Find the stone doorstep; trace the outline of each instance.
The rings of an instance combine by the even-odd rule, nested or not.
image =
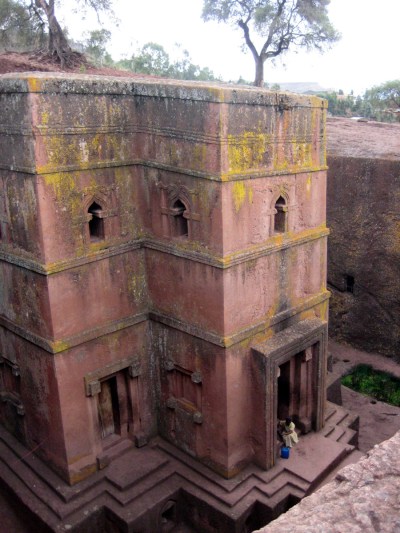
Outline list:
[[[156,451],[150,448],[146,448],[142,453],[137,453],[136,450],[130,450],[112,463],[112,468],[109,468],[105,474],[106,479],[116,487],[120,491],[126,491],[138,484],[143,480],[151,475],[153,477],[159,470],[168,465],[168,459]]]
[[[114,439],[115,443],[110,447],[96,457],[97,465],[100,471],[107,466],[116,459],[121,456],[128,451],[134,446],[133,442],[127,439],[122,438]]]
[[[163,440],[155,439],[151,444],[141,448],[129,447],[106,467],[87,480],[74,487],[69,486],[2,428],[0,428],[0,457],[4,458],[0,474],[5,485],[19,496],[23,503],[35,513],[55,531],[63,531],[63,525],[71,526],[70,531],[78,531],[81,523],[102,506],[106,506],[119,520],[131,522],[146,513],[157,504],[173,497],[181,490],[192,495],[233,519],[237,519],[257,501],[274,508],[291,495],[299,499],[313,491],[329,473],[336,470],[355,449],[345,441],[355,432],[347,432],[346,420],[351,424],[355,420],[342,408],[328,403],[328,424],[339,423],[341,427],[325,436],[323,432],[301,436],[298,444],[292,448],[289,459],[278,458],[276,466],[265,472],[252,464],[233,479],[226,480],[194,459]],[[346,442],[336,442],[337,437]]]

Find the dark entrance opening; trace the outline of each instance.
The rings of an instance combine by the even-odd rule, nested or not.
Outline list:
[[[278,420],[283,420],[287,417],[292,415],[289,413],[291,401],[290,372],[291,364],[290,360],[286,362],[279,366],[280,374],[278,378]]]
[[[175,500],[169,500],[162,509],[160,519],[160,533],[168,533],[174,529],[178,525],[177,514],[177,508]]]
[[[351,275],[347,275],[345,276],[346,290],[347,292],[354,293],[355,278]]]
[[[303,433],[309,432],[312,428],[312,424],[314,408],[313,369],[313,348],[309,347],[294,355],[290,359],[279,366],[279,370],[277,382],[277,414],[278,420],[283,420],[288,417],[293,418],[297,430]]]

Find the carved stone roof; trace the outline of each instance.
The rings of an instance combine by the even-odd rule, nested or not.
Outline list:
[[[337,157],[351,157],[369,159],[377,159],[400,160],[400,124],[393,124],[377,122],[367,122],[354,120],[347,118],[332,117],[327,119],[327,155]]]

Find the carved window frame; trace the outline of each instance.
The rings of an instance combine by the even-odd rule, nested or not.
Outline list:
[[[113,375],[114,374],[123,370],[127,370],[130,378],[136,378],[140,376],[141,372],[140,361],[134,357],[121,360],[84,375],[85,391],[87,397],[92,397],[100,393],[101,387],[101,381]]]
[[[2,375],[2,386],[0,390],[0,400],[3,402],[11,403],[15,408],[18,415],[21,416],[25,415],[25,409],[22,403],[19,390],[20,382],[19,384],[20,376],[20,368],[18,364],[13,362],[2,356],[0,356],[0,367]],[[5,373],[9,373],[9,379],[11,376],[13,383],[11,389],[5,386]]]
[[[199,214],[194,212],[193,203],[193,198],[194,192],[190,190],[182,184],[175,184],[165,185],[159,182],[158,186],[161,192],[161,206],[162,224],[164,236],[176,239],[185,240],[191,240],[194,236],[194,223],[200,220]],[[187,234],[176,234],[176,228],[177,222],[176,217],[182,215],[187,222]],[[185,208],[182,213],[175,206],[179,201]]]
[[[85,222],[83,232],[84,240],[87,245],[91,245],[106,242],[112,235],[110,220],[111,217],[116,216],[116,210],[111,207],[111,201],[107,194],[97,191],[98,192],[86,196],[83,206],[84,211],[83,218]],[[96,239],[92,239],[90,231],[89,224],[93,217],[93,214],[89,213],[89,208],[95,203],[101,208],[95,216],[103,221],[103,237]]]
[[[290,203],[290,198],[288,193],[284,190],[280,189],[274,193],[270,206],[270,236],[282,235],[290,231],[292,224],[290,212],[294,206]],[[285,214],[284,227],[283,231],[276,230],[276,215],[278,214],[278,210]],[[280,198],[284,199],[284,204],[277,204]]]
[[[202,424],[203,420],[203,416],[201,411],[202,397],[201,384],[202,386],[202,376],[200,372],[192,372],[178,365],[173,360],[169,360],[164,363],[164,368],[169,375],[168,386],[170,394],[167,400],[166,404],[169,409],[174,410],[178,408],[178,407],[192,415],[192,419],[195,424]],[[194,403],[189,399],[182,397],[175,397],[171,392],[171,376],[175,374],[190,381],[195,386],[199,386],[194,390],[196,397],[196,403]]]

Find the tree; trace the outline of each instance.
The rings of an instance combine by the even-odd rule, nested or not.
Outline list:
[[[113,61],[110,54],[107,51],[106,46],[110,40],[111,36],[111,32],[103,28],[103,29],[91,31],[89,35],[84,44],[84,52],[93,60],[95,64],[102,66],[105,64],[112,65]]]
[[[357,101],[352,94],[345,95],[343,90],[340,88],[338,92],[334,91],[325,91],[321,92],[313,93],[322,98],[328,100],[328,112],[333,116],[337,116],[350,117],[360,112],[360,101]]]
[[[176,48],[180,51],[181,57],[171,64],[169,77],[177,79],[192,80],[215,80],[217,79],[211,69],[207,67],[201,67],[193,63],[187,49],[181,49],[181,44],[175,44]]]
[[[211,70],[206,67],[202,68],[198,65],[192,63],[189,53],[186,49],[181,50],[181,46],[177,44],[176,46],[179,51],[181,57],[171,63],[169,55],[162,45],[153,42],[149,42],[144,45],[133,54],[131,59],[124,59],[118,62],[117,66],[121,68],[125,68],[134,72],[159,76],[178,79],[195,80],[215,80],[216,78]]]
[[[46,25],[48,29],[48,54],[51,58],[59,61],[62,68],[67,67],[72,65],[76,59],[81,60],[81,54],[73,52],[68,42],[65,32],[61,27],[57,19],[55,11],[56,4],[56,0],[17,0],[16,3],[27,8],[35,21],[40,24]],[[112,4],[112,0],[76,0],[76,5],[85,12],[88,8],[92,9],[99,15],[100,12],[111,12]],[[57,0],[60,4],[62,0]]]
[[[330,0],[203,0],[203,11],[202,16],[205,21],[213,20],[230,23],[242,30],[245,44],[251,52],[255,63],[255,86],[263,86],[264,78],[264,64],[266,60],[271,60],[284,53],[290,48],[301,48],[322,50],[338,40],[339,36],[329,20],[327,10]],[[258,52],[253,34],[258,35],[263,39]]]
[[[35,46],[41,46],[45,38],[45,26],[32,18],[31,13],[27,7],[18,3],[16,0],[0,0],[0,46],[4,49],[24,49],[31,48]]]
[[[170,67],[170,63],[169,56],[162,45],[152,42],[148,42],[137,52],[137,54],[132,56],[132,69],[134,72],[138,72],[146,74],[151,74],[161,76],[168,76]]]
[[[391,120],[395,115],[400,121],[400,80],[391,80],[393,81],[388,81],[378,86],[375,86],[365,92],[364,101],[369,103],[379,117],[382,118],[386,113],[386,120]]]

